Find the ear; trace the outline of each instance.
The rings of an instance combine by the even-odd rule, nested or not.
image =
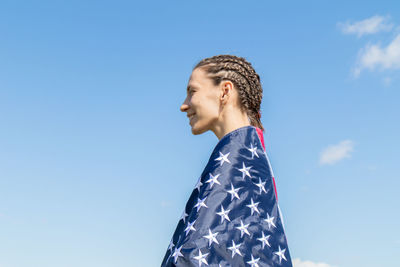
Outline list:
[[[233,83],[230,81],[222,81],[221,84],[221,95],[220,99],[222,103],[222,104],[226,104],[231,96],[232,95],[233,87]]]

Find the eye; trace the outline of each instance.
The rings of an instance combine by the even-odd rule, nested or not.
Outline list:
[[[196,90],[197,89],[192,86],[188,86],[187,90],[187,94],[188,96],[192,96],[196,91]]]

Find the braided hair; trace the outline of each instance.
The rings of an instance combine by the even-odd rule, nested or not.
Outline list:
[[[261,118],[260,107],[263,93],[259,75],[255,71],[251,64],[244,58],[231,55],[219,55],[201,60],[194,68],[195,69],[201,67],[209,76],[215,85],[219,85],[222,81],[227,80],[231,81],[237,89],[242,110],[246,112],[250,120],[251,125],[259,128],[264,131],[260,118]]]

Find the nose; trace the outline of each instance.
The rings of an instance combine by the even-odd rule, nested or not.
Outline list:
[[[188,99],[187,97],[183,103],[180,108],[181,112],[187,112],[188,108],[189,109]]]

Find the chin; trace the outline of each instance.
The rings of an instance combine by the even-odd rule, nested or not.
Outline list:
[[[209,129],[205,128],[197,127],[196,126],[197,125],[192,126],[191,130],[193,135],[199,135],[207,131]]]

